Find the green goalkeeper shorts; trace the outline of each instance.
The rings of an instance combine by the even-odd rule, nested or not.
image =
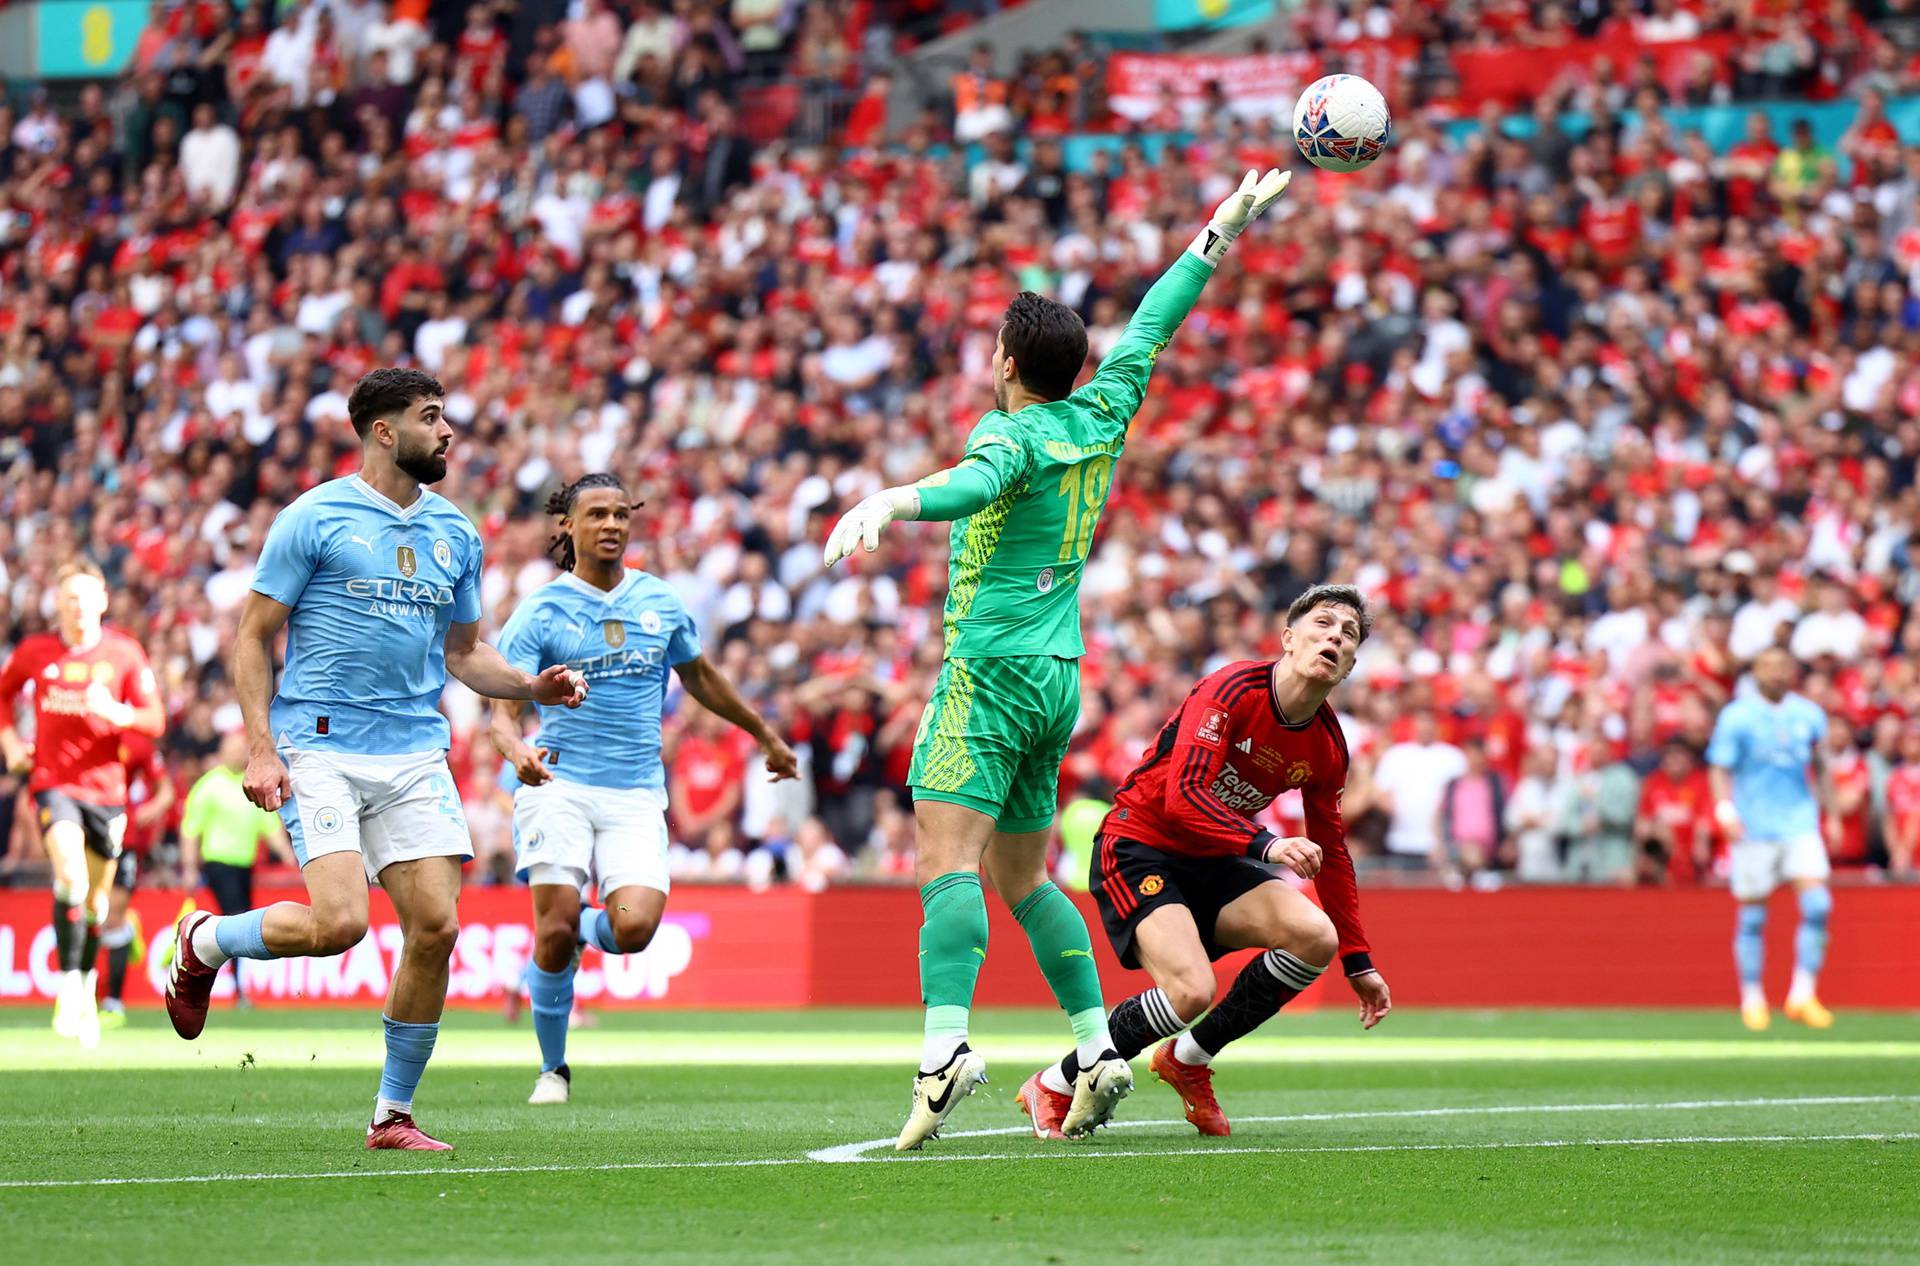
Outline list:
[[[1080,699],[1078,660],[1047,656],[947,659],[922,717],[908,779],[915,799],[955,803],[993,817],[1000,831],[1011,833],[1045,830],[1052,825],[1056,811],[1060,769],[1078,718]]]

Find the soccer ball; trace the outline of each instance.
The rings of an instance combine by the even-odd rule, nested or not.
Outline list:
[[[1294,135],[1303,155],[1317,167],[1334,172],[1355,172],[1372,163],[1384,150],[1389,141],[1391,127],[1388,106],[1381,92],[1366,79],[1346,74],[1334,74],[1314,81],[1299,97],[1294,114]]]

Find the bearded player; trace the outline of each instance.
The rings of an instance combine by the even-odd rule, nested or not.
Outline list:
[[[464,512],[424,486],[444,478],[453,432],[444,415],[444,388],[421,370],[389,368],[368,373],[348,397],[349,419],[363,446],[360,472],[318,485],[283,510],[270,526],[240,618],[231,668],[249,745],[242,790],[257,806],[281,814],[308,889],[309,903],[282,902],[233,915],[187,914],[178,924],[166,1002],[176,1033],[191,1040],[203,1030],[216,970],[227,959],[338,955],[357,945],[368,929],[370,882],[385,888],[402,928],[402,945],[383,1014],[386,1060],[365,1144],[369,1149],[451,1150],[415,1125],[412,1102],[437,1038],[456,934],[462,862],[473,853],[447,758],[451,728],[437,705],[449,672],[481,695],[576,707],[587,691],[581,678],[561,665],[536,676],[514,667],[478,637],[483,543]],[[273,683],[273,643],[287,629],[286,667],[276,692]]]
[[[31,769],[29,788],[35,800],[53,873],[53,908],[56,952],[61,973],[53,1020],[55,1032],[91,1045],[100,1035],[92,976],[127,826],[128,779],[121,749],[127,734],[160,735],[165,719],[154,675],[144,651],[131,637],[103,625],[109,597],[102,573],[89,562],[61,566],[55,577],[57,630],[23,639],[0,671],[0,751],[9,769]],[[36,740],[30,748],[13,727],[13,708],[21,689],[32,683]]]
[[[1315,982],[1337,955],[1360,1004],[1360,1022],[1369,1030],[1392,1009],[1388,985],[1373,966],[1359,919],[1355,872],[1345,844],[1340,802],[1349,767],[1345,738],[1327,697],[1348,674],[1372,624],[1362,595],[1350,585],[1321,585],[1304,592],[1289,608],[1278,661],[1235,663],[1203,678],[1117,793],[1096,842],[1090,880],[1110,941],[1124,966],[1147,969],[1156,986],[1119,1004],[1108,1018],[1115,1051],[1124,1060],[1159,1042],[1150,1067],[1182,1097],[1187,1118],[1202,1134],[1226,1136],[1231,1128],[1212,1091],[1212,1061],[1229,1043],[1250,1033]],[[1062,1138],[1078,1068],[1078,1052],[1030,1077],[1018,1096],[1038,1138]],[[1251,820],[1288,789],[1301,791],[1308,837],[1279,838]],[[1213,961],[1241,948],[1259,950],[1216,1005]],[[1279,866],[1314,882],[1324,913],[1279,875]]]
[[[826,545],[828,567],[863,546],[874,551],[884,526],[895,519],[952,521],[943,667],[921,721],[910,771],[917,831],[916,876],[924,909],[919,965],[926,1015],[922,1058],[899,1150],[917,1149],[985,1076],[985,1062],[967,1043],[970,1007],[988,936],[980,868],[1021,925],[1055,998],[1070,1018],[1079,1068],[1064,1128],[1079,1135],[1102,1123],[1132,1087],[1131,1067],[1113,1051],[1086,925],[1070,900],[1046,879],[1045,860],[1056,807],[1059,769],[1078,718],[1081,635],[1077,590],[1130,421],[1144,397],[1151,368],[1237,236],[1285,191],[1291,174],[1249,172],[1198,237],[1150,289],[1122,336],[1085,387],[1073,390],[1087,353],[1086,328],[1072,308],[1027,292],[1008,307],[991,360],[997,407],[977,423],[957,466],[870,496],[839,520]]]
[[[796,755],[703,653],[694,619],[673,589],[655,576],[625,567],[633,503],[619,478],[594,472],[555,492],[546,509],[559,518],[560,531],[549,543],[563,574],[528,597],[501,631],[500,647],[509,662],[533,674],[561,664],[582,674],[593,692],[583,707],[546,717],[532,746],[522,735],[523,702],[494,701],[490,738],[520,781],[513,799],[516,856],[530,886],[535,918],[535,949],[526,979],[542,1061],[529,1104],[564,1104],[570,1100],[571,1078],[566,1049],[579,947],[591,944],[607,954],[637,954],[648,946],[664,914],[669,888],[666,782],[661,757],[662,721],[671,669],[693,699],[754,737],[775,780],[797,777]],[[589,883],[600,893],[599,907],[582,903]]]

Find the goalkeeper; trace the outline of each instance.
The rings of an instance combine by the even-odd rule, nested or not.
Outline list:
[[[896,1147],[917,1149],[985,1076],[985,1061],[967,1045],[969,1009],[988,940],[981,867],[1028,937],[1044,976],[1072,1025],[1079,1068],[1064,1132],[1079,1137],[1105,1121],[1132,1086],[1131,1068],[1113,1050],[1086,924],[1069,898],[1046,879],[1045,861],[1061,763],[1078,718],[1081,633],[1077,590],[1130,421],[1142,400],[1151,369],[1239,232],[1285,192],[1290,172],[1249,173],[1152,289],[1086,387],[1072,389],[1087,354],[1086,329],[1072,308],[1030,293],[1018,295],[1005,314],[992,359],[996,406],[972,430],[963,460],[910,486],[889,488],[863,500],[834,526],[823,554],[829,567],[863,547],[874,551],[885,526],[894,519],[952,521],[949,586],[944,613],[944,664],[918,730],[909,779],[915,802],[918,880],[924,912],[919,963],[926,1014],[924,1047],[910,1114]]]

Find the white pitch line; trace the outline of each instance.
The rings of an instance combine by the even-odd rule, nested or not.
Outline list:
[[[1837,1096],[1671,1101],[1656,1103],[1577,1103],[1467,1106],[1418,1109],[1252,1116],[1239,1118],[1247,1124],[1320,1122],[1377,1119],[1411,1119],[1477,1115],[1534,1114],[1589,1112],[1706,1110],[1710,1109],[1854,1105],[1907,1102],[1920,1102],[1920,1096],[1902,1095]],[[809,1159],[826,1163],[869,1163],[887,1158],[870,1158],[863,1154],[896,1141],[891,1137],[810,1151]],[[944,1133],[941,1138],[950,1139],[1031,1134],[1029,1126],[1013,1126]],[[1182,1121],[1168,1120],[1110,1121],[1105,1129],[1129,1129],[1180,1125]]]
[[[1060,1158],[1102,1159],[1250,1154],[1295,1155],[1340,1153],[1429,1152],[1517,1149],[1558,1149],[1592,1147],[1822,1142],[1827,1141],[1900,1141],[1920,1139],[1920,1132],[1889,1132],[1810,1135],[1763,1135],[1531,1140],[1460,1143],[1327,1145],[1288,1147],[1236,1146],[1117,1151],[1052,1148],[1023,1153],[927,1154],[903,1154],[880,1163],[916,1163],[962,1161],[993,1161]]]
[[[869,1158],[861,1154],[894,1141],[890,1138],[817,1150],[802,1157],[691,1161],[645,1161],[574,1165],[560,1164],[440,1167],[405,1170],[363,1169],[293,1173],[235,1173],[78,1179],[0,1180],[0,1189],[56,1189],[279,1181],[306,1181],[398,1177],[721,1169],[794,1166],[821,1163],[874,1163],[1241,1154],[1291,1154],[1436,1151],[1681,1144],[1891,1140],[1920,1139],[1920,1134],[1900,1132],[1817,1135],[1697,1136],[1674,1138],[1509,1141],[1504,1142],[1294,1146],[1235,1146],[1123,1152],[1081,1148],[1049,1148],[1010,1154],[919,1154]],[[1920,1096],[1885,1095],[1671,1101],[1656,1103],[1593,1103],[1503,1105],[1243,1117],[1247,1124],[1457,1116],[1772,1107],[1861,1105],[1920,1101]],[[944,1136],[949,1139],[1027,1134],[1029,1127],[1015,1126],[958,1132]],[[1109,1128],[1142,1128],[1180,1125],[1180,1120],[1113,1122]]]
[[[1291,1147],[1234,1146],[1122,1151],[1057,1148],[1003,1154],[910,1154],[880,1162],[929,1163],[981,1161],[1065,1159],[1104,1159],[1245,1154],[1288,1155],[1347,1153],[1415,1152],[1677,1145],[1706,1145],[1843,1141],[1904,1141],[1920,1139],[1917,1132],[1872,1132],[1810,1135],[1744,1135],[1503,1141],[1463,1143],[1330,1145]],[[804,1166],[817,1163],[811,1156],[710,1161],[673,1161],[608,1163],[589,1165],[523,1165],[285,1173],[229,1174],[63,1180],[0,1181],[0,1189],[86,1188],[210,1183],[523,1174],[558,1172],[578,1173],[647,1170],[690,1170]]]

